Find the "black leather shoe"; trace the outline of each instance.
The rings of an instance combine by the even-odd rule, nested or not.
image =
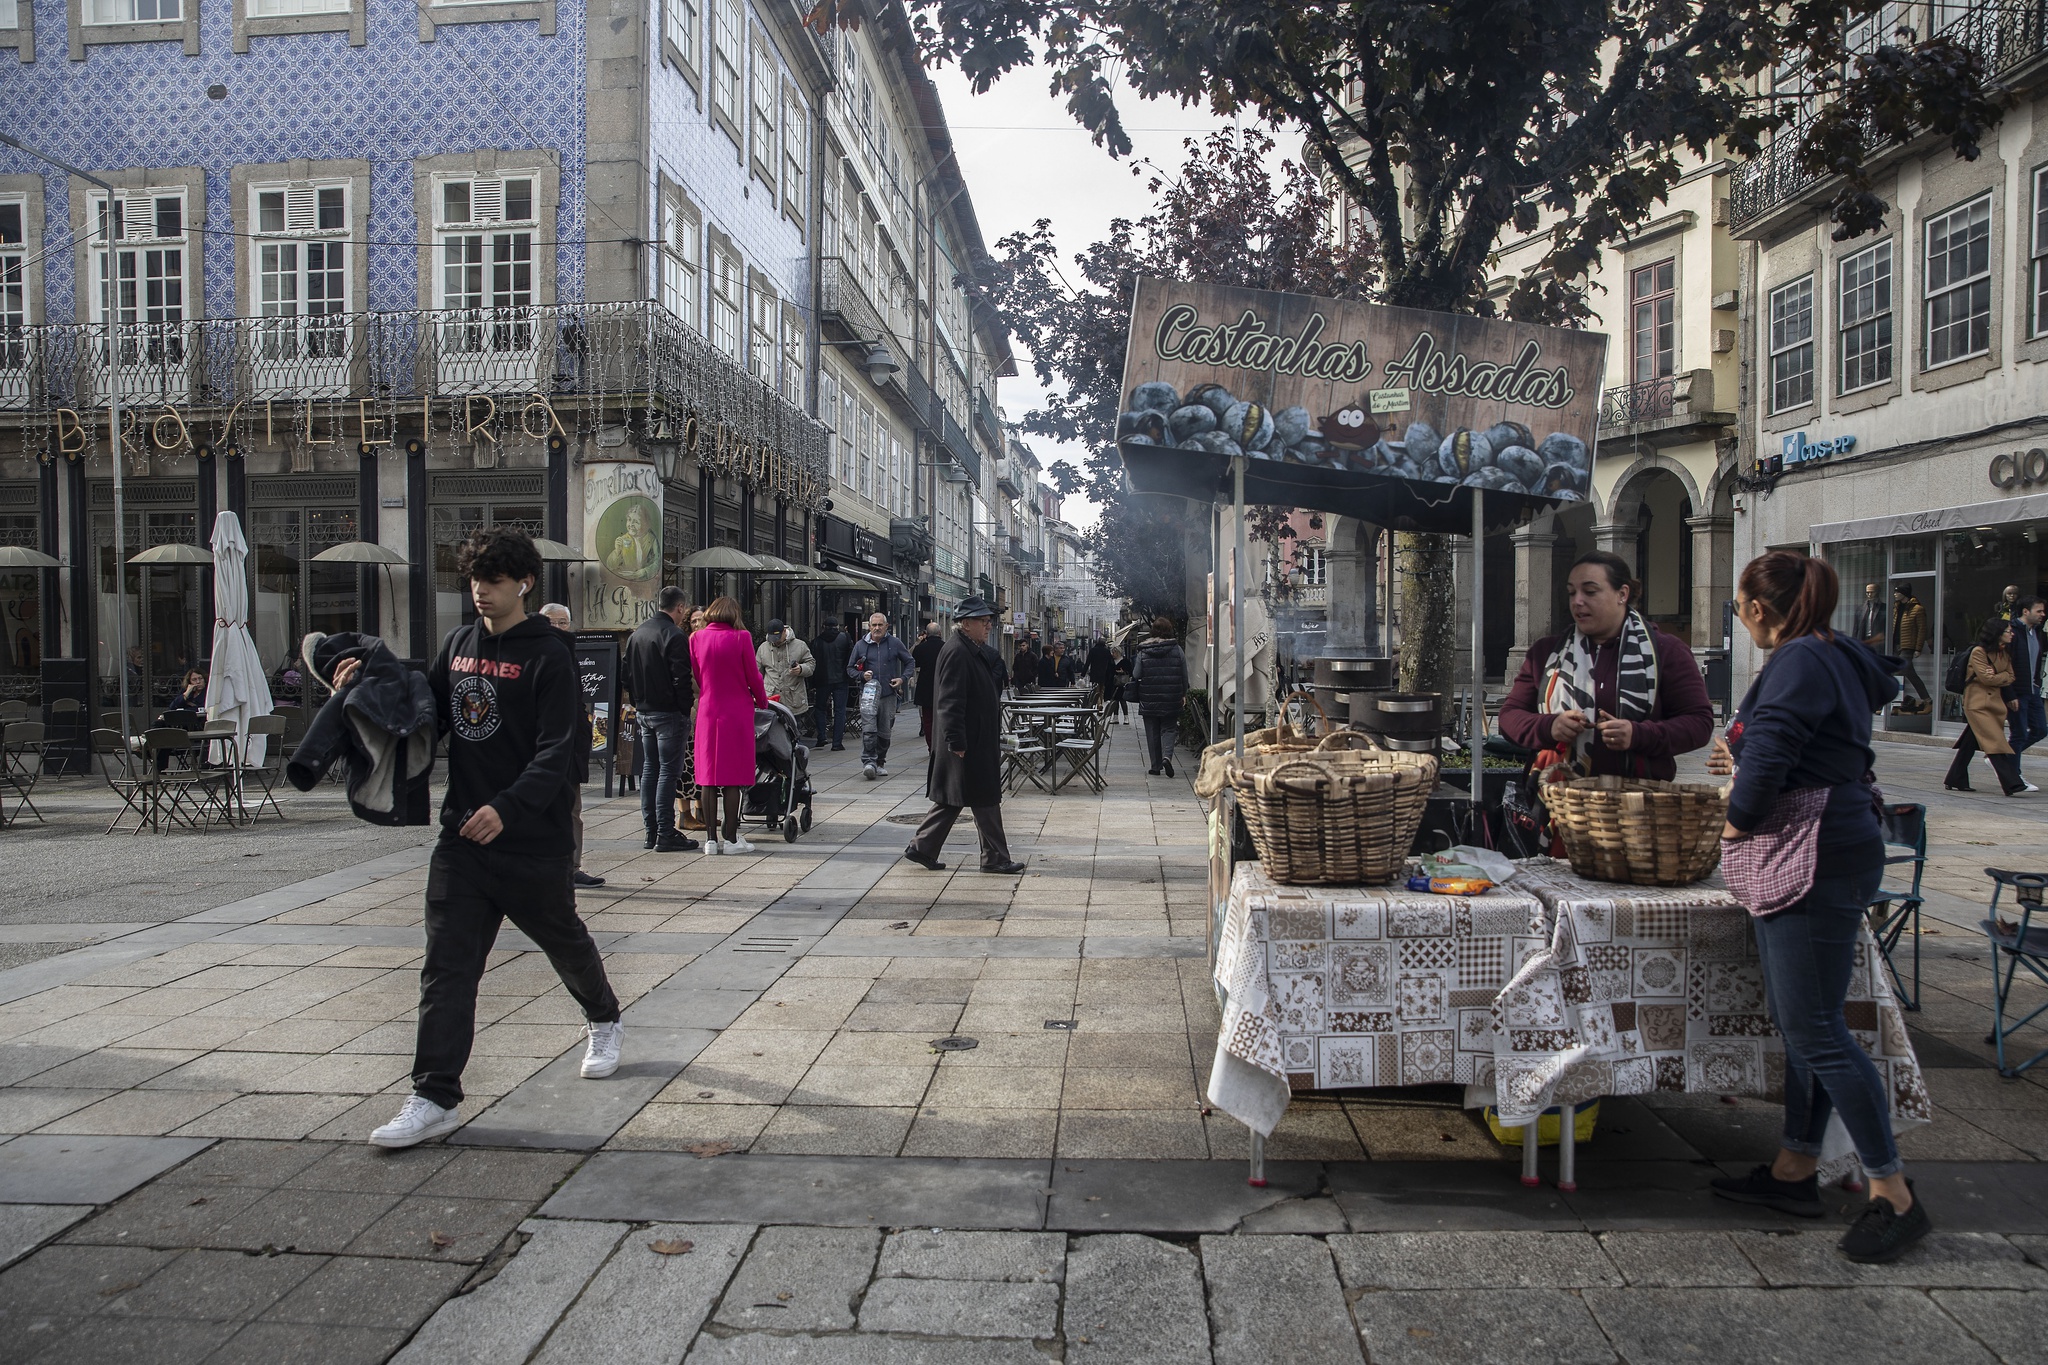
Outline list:
[[[605,878],[586,873],[578,868],[573,874],[572,879],[574,886],[581,888],[590,888],[601,887],[605,885]]]
[[[980,869],[983,873],[995,875],[1006,875],[1020,873],[1025,870],[1026,865],[1021,862],[1013,861],[1008,863],[994,866],[985,866]]]
[[[661,852],[684,852],[695,851],[701,848],[700,842],[678,833],[674,835],[665,836],[655,842],[654,851]]]
[[[932,871],[940,871],[945,869],[947,865],[942,861],[920,855],[912,849],[906,848],[903,854],[903,858]]]
[[[1798,1217],[1821,1218],[1826,1212],[1818,1193],[1817,1179],[1812,1176],[1796,1182],[1781,1181],[1774,1176],[1768,1164],[1759,1164],[1742,1177],[1717,1177],[1709,1183],[1716,1196],[1737,1202],[1763,1206]]]
[[[655,849],[657,842],[657,837],[656,833],[650,831],[645,834],[644,848],[650,850]]]

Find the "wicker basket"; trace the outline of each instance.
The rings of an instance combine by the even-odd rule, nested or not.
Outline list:
[[[1267,876],[1284,885],[1385,884],[1401,874],[1438,774],[1434,756],[1332,747],[1310,754],[1248,755],[1242,764],[1231,764],[1227,775]]]
[[[1314,734],[1299,730],[1284,722],[1280,725],[1247,733],[1244,741],[1246,757],[1276,753],[1302,753],[1315,749],[1318,742]],[[1235,737],[1204,747],[1194,786],[1195,794],[1203,800],[1213,800],[1225,784],[1225,768],[1235,752]]]
[[[1715,871],[1720,857],[1720,836],[1726,817],[1726,798],[1720,786],[1623,778],[1610,775],[1541,784],[1540,790],[1574,871],[1585,878],[1642,885],[1676,886],[1697,881]]]

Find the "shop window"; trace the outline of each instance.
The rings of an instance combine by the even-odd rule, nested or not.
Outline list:
[[[517,382],[524,374],[523,357],[530,357],[538,345],[532,310],[534,303],[534,243],[538,225],[534,178],[527,177],[449,180],[439,184],[436,206],[437,257],[436,306],[459,315],[441,325],[440,352],[444,377],[452,382],[495,379]],[[511,368],[494,363],[503,358]]]
[[[1839,265],[1840,390],[1844,394],[1889,381],[1892,374],[1892,243],[1886,240],[1844,259]]]
[[[256,367],[273,372],[257,378],[263,389],[345,391],[348,344],[344,315],[348,310],[348,190],[344,185],[289,184],[251,187],[256,233],[251,252],[258,317],[264,319],[258,339]]]
[[[1813,382],[1813,282],[1810,276],[1773,290],[1769,297],[1769,345],[1772,412],[1784,411],[1811,402]]]
[[[40,694],[40,672],[43,642],[40,615],[42,573],[31,569],[0,569],[0,700],[20,699],[33,700]],[[15,546],[35,550],[41,549],[38,516],[35,511],[0,508],[0,546]],[[21,505],[26,507],[36,488],[32,483],[5,490],[8,494],[22,493]]]
[[[1639,383],[1670,376],[1675,372],[1676,346],[1675,313],[1675,259],[1668,259],[1631,271],[1629,284],[1631,319],[1630,342],[1631,382]]]
[[[1926,225],[1925,316],[1927,369],[1988,352],[1991,290],[1989,250],[1991,195],[1987,195],[1929,220]]]
[[[319,563],[313,557],[333,546],[358,539],[356,509],[348,507],[258,507],[248,512],[248,530],[255,575],[255,594],[251,604],[252,635],[267,674],[276,704],[319,705],[305,681],[303,662],[297,656],[302,641],[309,632],[332,633],[360,628],[360,576],[356,566]]]
[[[2048,335],[2048,165],[2034,171],[2032,183],[2032,205],[2030,255],[2030,316],[2029,335],[2034,336]]]
[[[433,505],[430,518],[437,640],[476,617],[467,579],[459,569],[461,546],[474,531],[487,527],[515,527],[532,536],[545,535],[545,508],[541,503],[516,497],[512,499],[477,501]]]
[[[661,267],[661,300],[665,307],[693,330],[700,326],[700,283],[699,242],[701,227],[700,211],[684,195],[679,186],[665,183],[662,190]]]

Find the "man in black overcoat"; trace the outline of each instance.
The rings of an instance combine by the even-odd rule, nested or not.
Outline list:
[[[931,754],[928,772],[928,795],[933,804],[904,854],[905,858],[935,872],[946,867],[939,857],[946,839],[963,807],[971,810],[981,845],[981,872],[1013,875],[1025,867],[1011,857],[1002,826],[1000,808],[1002,790],[999,694],[984,651],[995,611],[983,598],[969,596],[954,611],[956,630],[939,653],[935,667]]]

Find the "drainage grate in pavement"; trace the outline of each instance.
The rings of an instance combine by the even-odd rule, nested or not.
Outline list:
[[[978,1039],[961,1035],[953,1035],[932,1040],[930,1046],[938,1052],[971,1050],[978,1047]]]
[[[794,951],[798,943],[798,939],[793,937],[757,937],[743,940],[735,947],[734,951],[743,952],[783,954]]]
[[[1073,1019],[1044,1021],[1044,1028],[1048,1030],[1055,1030],[1074,1031],[1078,1026],[1078,1021]]]

